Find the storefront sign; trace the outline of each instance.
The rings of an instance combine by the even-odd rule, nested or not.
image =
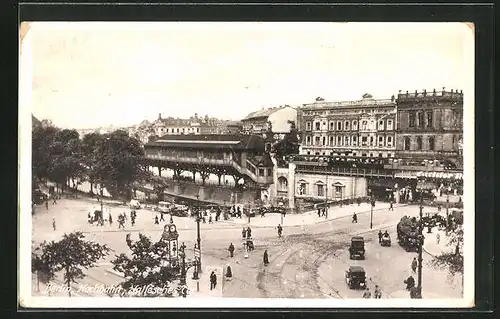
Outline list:
[[[463,179],[463,173],[456,173],[436,172],[425,172],[421,171],[417,173],[417,177],[433,178],[440,179],[454,179],[459,180]]]

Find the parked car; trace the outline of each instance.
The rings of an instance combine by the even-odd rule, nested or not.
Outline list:
[[[162,213],[169,213],[171,212],[172,204],[169,202],[162,201],[158,203],[158,211]]]
[[[44,201],[48,200],[49,196],[49,194],[39,189],[35,189],[32,193],[32,202],[38,205],[42,204]]]
[[[353,258],[357,257],[361,259],[365,259],[365,257],[364,238],[360,236],[353,236],[351,240],[351,244],[349,248],[350,258],[351,259],[355,259]]]
[[[132,199],[129,204],[129,207],[133,209],[140,209],[141,207],[141,203],[136,199]]]
[[[359,266],[351,266],[347,269],[345,273],[345,279],[347,284],[350,289],[356,288],[358,289],[362,288],[366,288],[366,273],[363,267]]]
[[[184,205],[176,204],[175,204],[171,206],[170,213],[175,216],[185,217],[188,216],[188,207]]]

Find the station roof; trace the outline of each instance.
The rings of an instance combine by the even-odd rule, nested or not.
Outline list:
[[[205,135],[166,135],[161,137],[153,142],[147,143],[145,146],[146,148],[151,147],[179,148],[182,149],[222,149],[245,150],[264,151],[265,145],[265,141],[261,136],[255,135],[240,135],[218,134],[207,134]]]

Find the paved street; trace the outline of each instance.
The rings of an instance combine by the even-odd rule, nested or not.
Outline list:
[[[358,207],[357,205],[330,208],[328,219],[318,217],[314,211],[300,215],[286,215],[284,225],[283,238],[278,238],[276,228],[280,215],[270,215],[253,217],[250,222],[255,248],[245,259],[241,237],[241,228],[249,225],[242,220],[221,221],[211,224],[201,224],[202,250],[202,263],[207,270],[202,274],[199,293],[193,281],[189,285],[193,296],[213,296],[259,298],[361,298],[362,292],[348,289],[344,280],[344,271],[350,265],[362,265],[371,279],[369,286],[380,285],[386,298],[404,289],[403,280],[408,276],[410,263],[414,254],[405,252],[396,242],[395,225],[403,215],[418,215],[418,206],[395,206],[394,211],[388,211],[388,204],[377,203],[373,215],[373,230],[370,231],[370,210],[368,205]],[[133,240],[137,238],[139,231],[155,239],[160,237],[165,223],[169,223],[169,216],[165,214],[165,222],[154,225],[155,212],[139,210],[136,225],[132,228],[127,220],[126,230],[118,230],[116,215],[122,211],[130,211],[125,207],[108,207],[115,220],[113,225],[95,226],[87,224],[87,213],[98,207],[97,201],[82,199],[63,199],[54,205],[50,203],[48,211],[42,206],[37,206],[37,213],[33,218],[33,239],[36,244],[44,240],[56,240],[66,232],[81,230],[90,239],[110,246],[115,252],[96,267],[88,270],[87,275],[79,284],[96,285],[112,285],[120,282],[121,277],[109,271],[112,267],[110,263],[115,254],[128,251],[125,241],[125,235],[130,232]],[[424,297],[429,286],[430,296],[451,298],[460,296],[461,291],[458,284],[450,281],[445,272],[431,268],[425,265],[423,279]],[[191,218],[173,218],[179,232],[179,242],[186,243],[188,259],[193,258],[193,247],[196,240],[196,222]],[[365,236],[367,257],[365,261],[351,261],[346,250],[353,235]],[[378,229],[389,229],[394,246],[386,248],[379,246],[375,239]],[[210,268],[219,272],[220,292],[210,291],[205,279],[209,276]],[[233,275],[233,281],[223,281],[221,270],[231,264]],[[262,261],[265,249],[268,250],[270,264],[265,268]],[[227,249],[231,241],[236,249],[234,258],[230,258]],[[352,212],[358,213],[358,224],[351,222]],[[52,230],[52,217],[56,220],[57,230]],[[92,291],[81,295],[103,295]],[[431,256],[425,255],[424,262],[430,260]],[[188,282],[192,277],[188,271]],[[427,212],[433,208],[424,208]]]

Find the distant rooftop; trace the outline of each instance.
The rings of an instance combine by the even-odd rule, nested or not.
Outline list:
[[[363,95],[361,100],[341,101],[334,101],[330,102],[326,101],[322,98],[316,98],[316,102],[310,103],[302,104],[301,109],[315,109],[320,108],[343,107],[350,108],[354,107],[373,106],[395,106],[396,104],[394,95],[391,99],[375,99],[369,94],[367,93]]]
[[[274,113],[280,110],[292,106],[284,105],[286,106],[275,107],[259,110],[251,113],[246,116],[242,121],[246,121],[258,118],[263,118],[268,117]]]

